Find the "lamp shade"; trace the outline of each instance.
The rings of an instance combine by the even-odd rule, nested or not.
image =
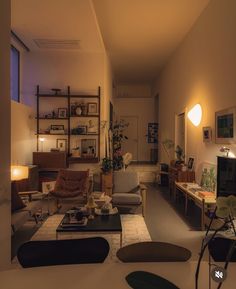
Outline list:
[[[14,181],[18,181],[23,179],[27,179],[29,174],[29,170],[27,166],[12,165],[11,168],[11,180]]]
[[[198,126],[200,124],[202,116],[202,109],[200,104],[196,104],[188,113],[188,117],[193,124],[194,126]]]

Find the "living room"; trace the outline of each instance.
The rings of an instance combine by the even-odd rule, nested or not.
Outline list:
[[[169,164],[175,157],[175,147],[166,150],[165,144],[168,139],[175,142],[177,138],[176,127],[178,116],[184,113],[185,117],[183,149],[186,163],[190,157],[194,159],[193,167],[196,174],[196,181],[200,183],[203,163],[216,165],[218,156],[226,155],[221,150],[224,145],[230,149],[229,156],[235,157],[236,151],[235,140],[226,144],[215,141],[216,131],[216,113],[235,107],[235,85],[233,80],[236,70],[235,60],[236,42],[235,35],[236,9],[234,0],[192,1],[191,5],[182,0],[178,9],[184,11],[177,16],[171,10],[173,3],[169,3],[169,19],[172,12],[173,21],[167,22],[166,34],[171,34],[172,26],[185,25],[178,35],[173,33],[169,37],[173,42],[171,48],[163,57],[164,64],[153,65],[148,80],[141,79],[141,70],[145,71],[147,64],[143,63],[143,70],[133,64],[132,72],[125,62],[132,55],[119,53],[112,46],[111,34],[114,38],[118,23],[123,23],[123,31],[127,25],[131,12],[139,19],[138,8],[144,8],[146,4],[135,7],[130,3],[110,4],[106,1],[82,1],[78,4],[72,3],[65,12],[66,1],[59,1],[56,6],[54,1],[31,3],[24,1],[12,1],[11,13],[8,1],[3,1],[1,33],[6,36],[1,44],[2,55],[6,55],[1,60],[2,75],[1,86],[1,121],[4,125],[1,130],[1,175],[1,214],[0,229],[6,233],[1,238],[1,268],[8,267],[10,260],[10,206],[9,202],[10,190],[10,164],[32,164],[32,154],[36,151],[37,141],[35,134],[37,124],[35,119],[37,106],[36,101],[37,85],[46,93],[51,93],[51,88],[59,88],[65,91],[70,86],[71,94],[88,93],[94,94],[99,86],[101,87],[101,121],[106,122],[110,121],[110,103],[113,103],[114,117],[141,115],[142,111],[138,112],[138,107],[143,107],[143,111],[149,111],[150,118],[143,121],[144,125],[140,130],[140,142],[136,160],[143,162],[138,170],[142,173],[145,161],[150,161],[150,149],[158,149],[159,162]],[[20,103],[10,101],[9,83],[10,79],[10,69],[9,42],[20,51]],[[36,47],[34,39],[81,39],[78,50],[44,49]],[[158,139],[159,145],[146,142],[147,123],[159,123]],[[200,104],[202,113],[199,126],[195,126],[187,116],[189,112],[196,104]],[[81,164],[75,163],[70,168],[82,170],[87,169],[97,173],[100,169],[101,163]],[[106,154],[106,145],[105,130],[101,130],[100,141],[100,161]],[[39,143],[39,150],[49,151],[54,145],[49,135],[43,143]],[[10,39],[9,31],[11,28],[30,49],[29,53],[14,37]],[[138,46],[137,38],[129,39],[128,27],[123,42],[124,46],[133,41],[133,48]],[[155,218],[155,207],[151,206],[147,222]],[[210,140],[204,141],[202,128],[208,128]],[[50,26],[52,22],[56,23],[60,19],[71,19],[62,24],[58,24],[59,28]],[[134,58],[142,52],[142,48],[133,49]],[[83,33],[83,38],[75,38],[74,30]],[[151,61],[161,56],[150,51]],[[126,73],[121,79],[121,66],[122,62]],[[142,60],[150,66],[149,57],[145,56]],[[126,97],[138,87],[139,93]],[[136,29],[141,31],[142,26],[135,21]],[[155,226],[165,227],[165,223],[160,224],[155,220]],[[120,43],[119,52],[126,50]],[[79,5],[81,11],[76,10],[73,5]],[[155,198],[153,190],[153,199],[148,199],[149,204]],[[157,27],[148,27],[150,32]],[[159,51],[153,41],[154,50]],[[159,24],[163,20],[159,14]],[[149,22],[147,16],[144,23]],[[156,176],[151,173],[154,181]],[[117,35],[116,41],[121,41]],[[118,58],[113,57],[117,52]]]

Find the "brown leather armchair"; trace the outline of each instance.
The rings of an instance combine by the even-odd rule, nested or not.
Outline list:
[[[55,185],[54,189],[50,192],[50,195],[54,197],[57,201],[57,207],[60,208],[60,203],[64,201],[68,202],[72,202],[74,206],[77,203],[81,203],[83,204],[87,202],[87,198],[89,194],[91,191],[91,183],[89,180],[89,170],[85,171],[78,171],[63,169],[61,169],[58,174]]]

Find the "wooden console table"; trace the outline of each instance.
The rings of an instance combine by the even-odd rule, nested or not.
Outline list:
[[[174,193],[176,197],[176,192],[177,190],[184,194],[185,200],[185,215],[187,215],[188,206],[188,202],[189,200],[193,200],[196,205],[201,209],[201,230],[205,230],[205,212],[206,208],[208,208],[216,204],[216,200],[215,196],[211,198],[210,197],[204,198],[203,198],[199,196],[199,192],[196,190],[195,192],[192,188],[191,190],[191,183],[175,182],[175,189]]]

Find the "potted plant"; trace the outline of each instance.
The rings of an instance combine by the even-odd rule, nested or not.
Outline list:
[[[108,174],[112,171],[113,167],[113,160],[107,157],[103,158],[101,166],[101,169],[104,174]]]
[[[184,151],[178,144],[176,147],[175,154],[176,152],[177,163],[180,164],[184,163],[184,157],[185,159]]]

